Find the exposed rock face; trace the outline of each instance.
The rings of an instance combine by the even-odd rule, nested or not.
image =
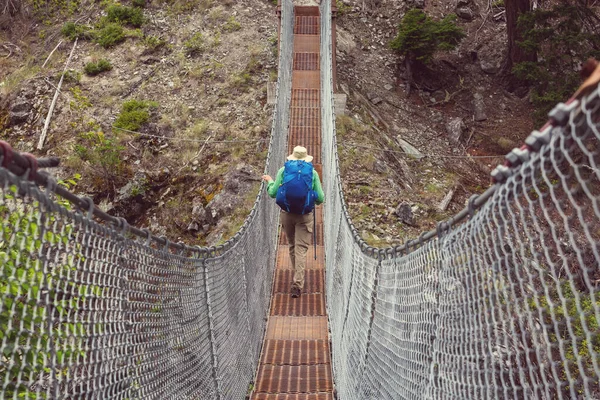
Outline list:
[[[240,196],[243,196],[251,190],[252,182],[260,182],[260,175],[252,166],[245,164],[239,164],[235,170],[224,178],[226,182],[222,191],[214,197],[212,201],[206,207],[210,209],[213,218],[217,219],[233,212],[241,201]]]
[[[487,120],[487,116],[485,112],[485,105],[483,99],[483,95],[478,92],[474,94],[473,103],[474,119],[479,122]]]
[[[466,129],[466,126],[462,118],[453,118],[446,126],[446,130],[449,136],[454,142],[458,143],[462,142],[464,133]]]
[[[32,103],[28,100],[24,98],[20,98],[13,104],[9,112],[10,126],[18,125],[24,123],[29,119],[32,108]]]
[[[395,212],[401,222],[408,225],[413,226],[414,224],[414,217],[412,209],[409,203],[405,202],[401,202],[397,207]]]

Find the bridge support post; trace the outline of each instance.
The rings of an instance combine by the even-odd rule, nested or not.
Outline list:
[[[204,277],[205,295],[207,311],[209,326],[209,330],[211,345],[211,352],[212,366],[213,378],[215,383],[215,387],[217,396],[216,399],[218,400],[222,400],[222,391],[220,378],[218,372],[218,362],[216,352],[216,340],[214,332],[215,327],[211,304],[210,289],[208,282],[208,271],[206,263],[206,260],[203,260],[202,265]]]

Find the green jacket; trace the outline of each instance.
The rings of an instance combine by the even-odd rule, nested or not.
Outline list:
[[[284,166],[278,172],[275,180],[269,181],[267,187],[267,192],[271,198],[276,198],[277,192],[283,181]],[[314,168],[313,171],[313,190],[315,190],[317,197],[315,201],[316,205],[322,204],[324,200],[324,194],[318,173]]]

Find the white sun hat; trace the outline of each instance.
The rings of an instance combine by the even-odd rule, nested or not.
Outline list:
[[[293,153],[286,158],[289,160],[301,160],[306,162],[310,162],[313,160],[313,156],[308,155],[307,153],[307,149],[301,146],[297,146],[293,149]]]

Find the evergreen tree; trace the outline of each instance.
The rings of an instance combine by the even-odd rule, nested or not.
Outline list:
[[[407,71],[408,84],[407,89],[409,93],[412,82],[412,71],[413,67],[422,67],[431,62],[436,51],[441,50],[451,50],[455,48],[465,36],[461,28],[456,25],[456,15],[450,14],[440,21],[434,21],[420,9],[413,9],[408,11],[399,25],[397,35],[390,44],[392,49],[396,50],[399,55],[405,57],[405,63]]]

